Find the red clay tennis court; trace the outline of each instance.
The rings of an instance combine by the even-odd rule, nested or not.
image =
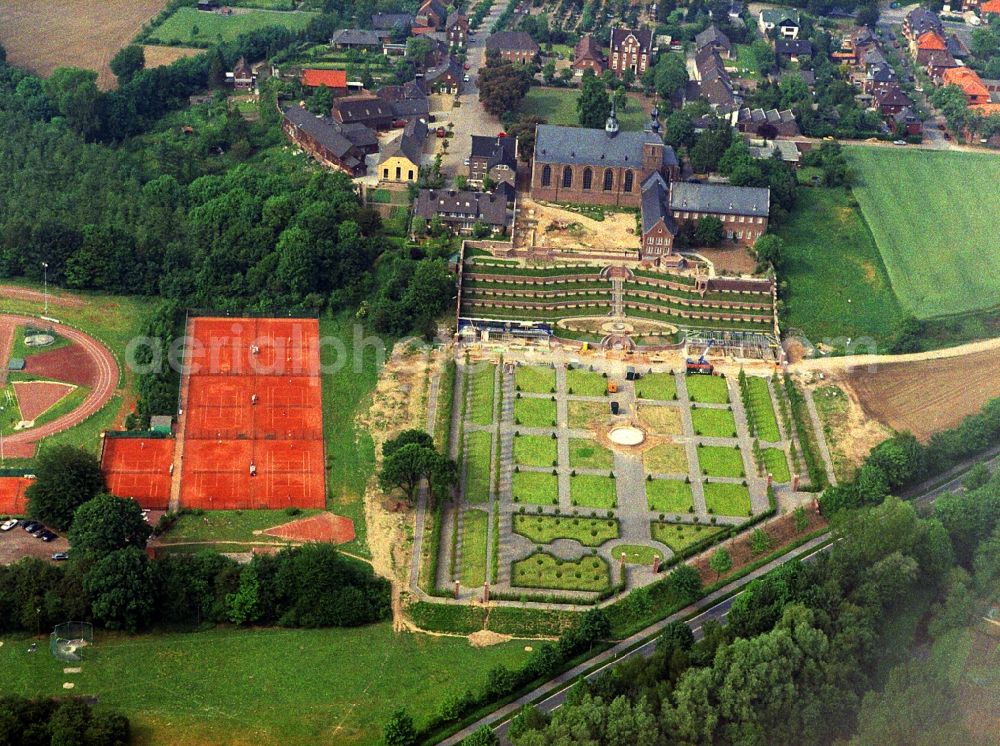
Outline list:
[[[103,445],[101,463],[109,492],[121,498],[133,498],[145,509],[162,510],[167,509],[170,497],[172,477],[170,469],[174,459],[175,440],[171,438],[147,438],[113,437],[106,435]]]
[[[187,360],[191,367],[183,383],[184,419],[181,506],[208,509],[325,508],[325,459],[322,424],[322,398],[319,374],[319,327],[316,319],[259,319],[196,318],[189,321]]]
[[[27,501],[25,495],[26,488],[31,485],[34,480],[26,477],[4,476],[0,478],[0,514],[13,515],[26,515]]]

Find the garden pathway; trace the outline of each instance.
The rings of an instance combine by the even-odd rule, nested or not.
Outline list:
[[[821,456],[823,459],[828,481],[833,486],[837,486],[837,481],[833,466],[833,460],[828,446],[822,421],[819,416],[813,396],[813,392],[811,388],[803,387],[804,395],[808,411],[812,422]]]

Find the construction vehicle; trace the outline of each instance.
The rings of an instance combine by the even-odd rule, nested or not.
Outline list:
[[[705,356],[711,348],[711,341],[696,361],[690,357],[686,359],[686,374],[693,374],[714,375],[714,366],[708,362]]]
[[[618,382],[609,380],[607,386],[607,393],[610,394],[617,393],[619,390]]]

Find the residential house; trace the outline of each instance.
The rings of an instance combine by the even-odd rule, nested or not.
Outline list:
[[[933,31],[941,34],[943,31],[943,26],[939,17],[933,12],[922,6],[917,6],[905,16],[902,26],[902,30],[905,37],[912,42],[928,31]]]
[[[469,34],[469,24],[468,17],[460,11],[456,10],[449,14],[446,21],[445,28],[446,37],[450,48],[455,49],[464,49],[467,45]]]
[[[698,52],[695,57],[695,81],[689,81],[686,91],[686,98],[704,98],[712,107],[715,112],[721,114],[729,113],[738,109],[742,99],[736,92],[721,57],[716,49],[708,46]]]
[[[329,118],[315,115],[298,105],[284,109],[282,129],[290,139],[323,165],[344,171],[355,177],[364,175],[366,171],[365,156],[377,148],[377,139],[372,131],[365,127],[353,126],[342,127]]]
[[[517,158],[517,142],[515,137],[497,137],[473,135],[469,162],[468,181],[472,186],[481,187],[487,175],[494,184],[506,183],[512,186],[516,186]]]
[[[760,108],[752,109],[745,107],[739,110],[736,119],[736,128],[741,132],[755,135],[767,139],[772,139],[776,137],[793,137],[800,134],[794,114],[790,109],[780,111],[776,109],[764,110]]]
[[[813,55],[813,47],[812,42],[808,40],[788,39],[779,39],[775,41],[775,52],[778,57],[790,62],[799,62],[800,60],[811,59]]]
[[[485,48],[488,53],[494,50],[498,52],[503,60],[516,63],[529,63],[534,61],[540,52],[539,46],[527,32],[502,31],[493,34],[485,41]]]
[[[915,39],[910,42],[910,52],[919,66],[926,64],[926,55],[933,51],[947,51],[947,43],[944,36],[936,31],[931,30],[925,32]]]
[[[860,64],[866,71],[874,66],[888,66],[888,62],[880,49],[876,45],[865,49],[860,55]]]
[[[675,267],[683,267],[686,262],[682,256],[673,252],[674,241],[679,229],[671,216],[669,204],[669,185],[660,173],[655,173],[642,184],[641,221],[641,238],[640,259],[660,265]]]
[[[377,96],[391,104],[394,120],[393,124],[399,126],[400,122],[407,122],[413,119],[421,119],[428,120],[429,114],[429,103],[423,81],[417,78],[402,85],[385,85],[376,92]]]
[[[376,130],[382,130],[390,128],[395,118],[392,104],[377,96],[368,94],[337,98],[333,101],[332,116],[334,120],[342,124],[348,124],[359,123]]]
[[[372,23],[372,28],[377,31],[387,31],[392,32],[401,29],[406,29],[407,34],[414,24],[415,18],[412,14],[406,13],[374,13],[371,19]]]
[[[904,109],[912,108],[913,103],[907,95],[897,86],[894,86],[877,90],[873,93],[873,103],[883,117],[888,120],[892,118]]]
[[[990,103],[991,99],[989,90],[974,69],[963,66],[945,70],[942,76],[942,85],[955,85],[962,89],[966,96],[970,106]]]
[[[938,82],[941,78],[946,70],[959,67],[960,63],[946,50],[944,51],[934,51],[926,56],[925,69],[928,75],[933,81]]]
[[[256,76],[244,57],[240,57],[234,66],[233,71],[226,74],[227,83],[231,83],[236,90],[251,90],[255,87],[256,81]]]
[[[344,50],[371,50],[376,51],[381,50],[382,41],[375,31],[359,29],[341,29],[334,32],[330,40],[330,46],[335,49]]]
[[[891,86],[898,86],[898,78],[896,73],[888,63],[873,65],[868,68],[862,81],[862,89],[865,94],[873,94],[875,90]]]
[[[414,214],[430,223],[436,217],[456,234],[471,234],[477,223],[487,226],[496,231],[506,232],[511,224],[512,216],[506,196],[491,193],[468,191],[421,189],[414,204]]]
[[[795,142],[788,140],[770,140],[764,139],[762,143],[760,140],[751,140],[748,146],[751,156],[757,159],[766,159],[773,158],[776,154],[784,162],[796,168],[800,165],[802,155]]]
[[[641,77],[651,63],[652,43],[652,35],[650,30],[645,28],[634,30],[620,27],[616,27],[611,30],[609,61],[609,68],[619,77],[623,77],[626,70],[631,70],[637,77]]]
[[[952,33],[946,37],[947,50],[953,57],[962,58],[969,56],[970,52],[969,48],[967,46],[956,34]]]
[[[415,17],[415,25],[439,30],[443,28],[448,16],[445,6],[438,0],[423,0]]]
[[[426,122],[420,119],[414,119],[408,122],[399,138],[388,144],[382,155],[378,168],[379,181],[414,183],[418,180],[422,153],[428,130]]]
[[[758,28],[762,34],[768,35],[773,31],[775,38],[792,39],[798,38],[800,27],[800,16],[796,10],[767,8],[761,10],[758,16]]]
[[[307,68],[302,70],[300,81],[301,85],[306,88],[314,88],[327,87],[335,97],[346,95],[347,91],[347,76],[345,70],[330,70]]]
[[[714,49],[722,59],[729,59],[731,55],[731,43],[727,36],[713,24],[706,29],[695,36],[695,51],[699,52],[707,47]]]
[[[534,199],[601,205],[614,205],[637,208],[641,206],[641,186],[653,173],[659,173],[670,182],[679,176],[679,162],[672,148],[664,144],[659,132],[660,127],[655,110],[649,127],[643,132],[621,132],[613,106],[604,130],[550,125],[538,125],[532,165],[531,195]]]
[[[575,46],[573,68],[580,76],[585,70],[590,69],[598,76],[602,74],[606,68],[606,62],[600,45],[592,35],[588,34],[582,37]]]
[[[723,224],[724,237],[741,245],[750,246],[767,230],[770,204],[770,194],[768,188],[734,186],[725,184],[698,184],[683,182],[675,182],[670,185],[669,207],[672,219],[679,225],[688,222],[696,224],[708,216],[718,218]]]
[[[444,62],[428,70],[422,75],[426,88],[433,92],[455,94],[459,94],[464,74],[462,68],[453,58],[448,57]]]
[[[902,132],[908,136],[918,136],[922,135],[922,122],[919,116],[910,108],[906,107],[893,116],[893,122],[896,128],[897,132]]]
[[[1000,0],[988,0],[979,4],[979,11],[981,18],[988,23],[991,15],[1000,15]]]

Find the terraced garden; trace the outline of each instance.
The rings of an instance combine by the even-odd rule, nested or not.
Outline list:
[[[513,563],[512,572],[512,585],[522,587],[577,591],[601,591],[610,587],[610,570],[605,560],[595,556],[586,556],[576,561],[561,560],[545,552],[538,552],[522,560]]]
[[[526,537],[537,544],[547,544],[558,539],[570,539],[579,541],[582,545],[596,547],[619,536],[618,520],[582,517],[518,514],[513,516],[513,531]]]

